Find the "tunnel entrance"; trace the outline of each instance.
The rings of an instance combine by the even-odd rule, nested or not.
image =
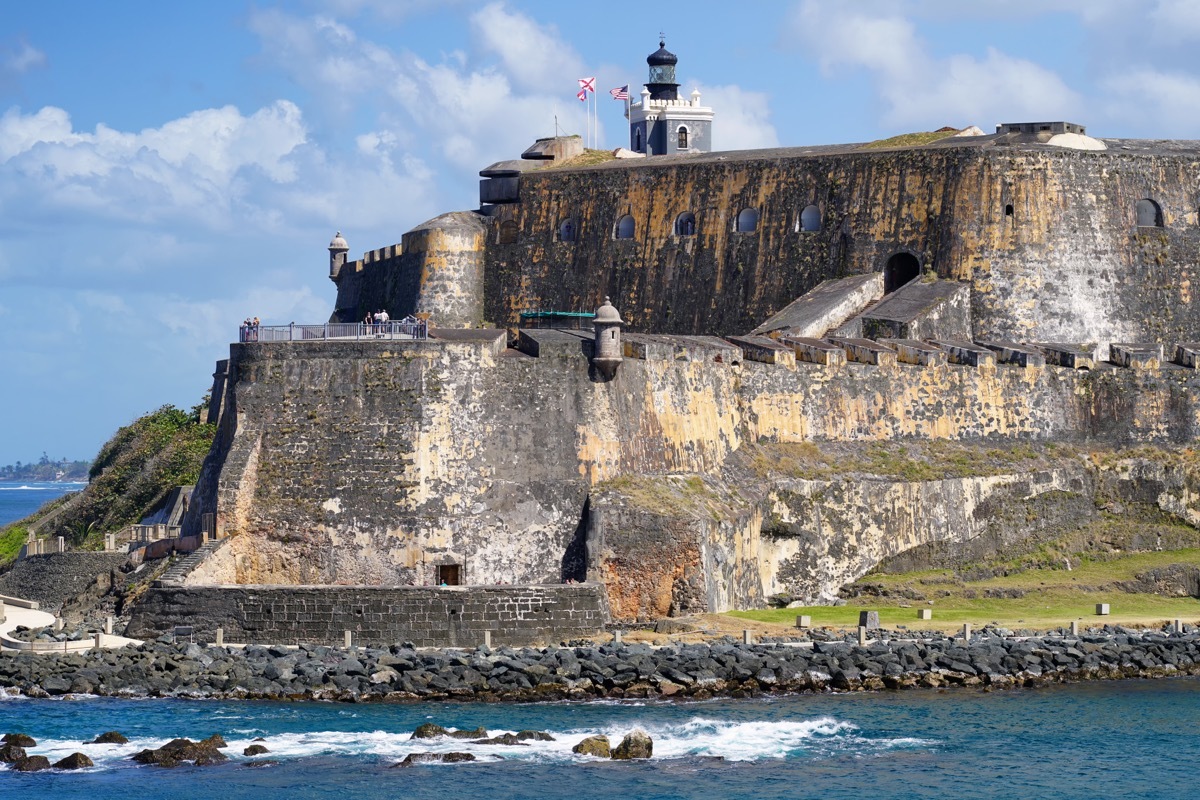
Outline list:
[[[889,258],[884,269],[884,294],[893,292],[916,278],[920,275],[921,268],[920,263],[916,257],[908,253],[897,253]]]

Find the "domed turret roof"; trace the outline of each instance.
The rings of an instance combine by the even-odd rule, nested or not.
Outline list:
[[[598,308],[593,319],[593,323],[612,324],[623,324],[618,312],[611,303],[610,298],[605,297],[604,303]]]
[[[349,248],[348,244],[342,236],[340,231],[338,231],[330,242],[328,250],[348,250]]]
[[[677,56],[665,49],[665,41],[660,39],[660,46],[658,50],[647,57],[647,62],[651,67],[658,66],[675,65],[679,62]]]

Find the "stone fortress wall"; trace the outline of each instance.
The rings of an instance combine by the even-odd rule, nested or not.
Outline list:
[[[403,267],[404,282],[367,278],[360,288],[340,283],[338,309],[355,293],[402,315],[418,307],[431,313],[435,324],[513,326],[524,309],[591,310],[610,295],[633,331],[723,335],[744,333],[825,279],[885,270],[893,255],[911,254],[921,269],[970,285],[976,338],[1097,343],[1181,340],[1199,328],[1200,318],[1191,294],[1200,260],[1200,148],[1193,144],[1110,140],[1106,151],[1082,151],[990,136],[948,140],[917,149],[867,150],[854,146],[701,154],[611,162],[588,168],[555,167],[520,172],[517,202],[498,204],[475,216],[476,257],[484,260],[478,318],[468,320],[459,301],[442,309],[443,284],[420,277],[464,253],[458,242],[443,252],[428,250],[423,262]],[[694,235],[676,233],[676,221],[685,213],[694,215]],[[1151,200],[1158,214],[1139,225],[1138,203]],[[739,216],[750,209],[758,216],[753,230],[738,231]],[[430,221],[418,229],[466,223],[458,216]],[[633,220],[630,238],[619,238],[618,222],[627,215]],[[474,272],[461,291],[479,288]],[[572,222],[570,242],[561,233]]]

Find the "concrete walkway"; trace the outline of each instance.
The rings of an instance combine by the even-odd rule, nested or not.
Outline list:
[[[4,619],[0,623],[0,650],[9,651],[21,650],[27,652],[32,649],[29,642],[19,642],[8,635],[17,627],[37,628],[54,625],[55,616],[47,612],[3,603],[0,614]],[[87,650],[95,646],[95,639],[87,639],[81,641],[62,644],[42,643],[33,653],[57,653]],[[101,645],[105,648],[119,648],[129,644],[140,645],[142,641],[104,633],[101,637]]]

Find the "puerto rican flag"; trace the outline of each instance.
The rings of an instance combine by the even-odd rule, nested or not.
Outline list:
[[[623,86],[611,89],[609,92],[613,99],[618,100],[630,100],[629,89],[629,84]]]

